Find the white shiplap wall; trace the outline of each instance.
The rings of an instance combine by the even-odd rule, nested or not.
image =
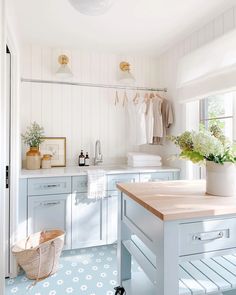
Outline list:
[[[175,101],[175,97],[177,97],[176,78],[177,80],[177,68],[178,62],[184,55],[225,34],[236,27],[236,7],[232,7],[232,8],[226,11],[192,34],[187,38],[183,40],[171,48],[166,52],[159,57],[158,62],[158,66],[159,72],[158,81],[160,81],[160,86],[165,85],[168,89],[168,94],[169,98],[173,101],[175,112],[175,122],[170,131],[171,134],[176,135],[182,132],[188,128],[187,124],[186,115],[186,106],[180,104]],[[173,144],[169,144],[167,147],[159,149],[160,154],[165,158],[169,157],[170,154],[175,154],[178,152]],[[177,162],[171,162],[171,165],[176,165],[177,167],[181,167],[183,172],[182,176],[185,177],[186,176],[185,161]]]
[[[96,139],[100,139],[102,143],[102,150],[104,157],[107,162],[115,162],[123,160],[127,151],[136,149],[128,139],[128,125],[126,113],[121,105],[114,107],[115,90],[70,86],[27,83],[22,83],[21,88],[21,131],[24,132],[26,128],[32,121],[36,121],[45,128],[45,135],[50,137],[63,136],[67,137],[67,164],[72,165],[77,163],[78,154],[81,149],[88,151],[91,157],[94,155],[94,146]],[[112,84],[117,83],[116,79],[118,71],[119,61],[126,60],[131,63],[132,71],[136,78],[138,86],[158,87],[157,72],[155,60],[147,57],[137,56],[119,56],[111,54],[101,54],[80,52],[75,50],[68,50],[60,48],[48,48],[31,45],[27,45],[22,48],[22,71],[21,75],[25,78],[30,78],[56,80],[55,73],[58,67],[57,59],[60,54],[64,53],[68,55],[70,59],[70,66],[74,75],[72,81],[103,83]],[[123,91],[119,91],[120,99],[123,99]],[[24,159],[25,151],[25,147],[22,148],[22,156]],[[133,97],[134,92],[130,91],[127,96]]]

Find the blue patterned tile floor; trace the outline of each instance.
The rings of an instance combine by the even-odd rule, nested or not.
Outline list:
[[[110,246],[105,246],[82,249],[76,250],[64,251],[61,258],[58,272],[46,279],[38,283],[33,287],[29,288],[33,282],[25,277],[25,275],[21,275],[13,279],[6,279],[6,295],[10,295],[14,294],[19,295],[65,295],[69,294],[84,295],[114,295],[114,287],[117,286],[117,270],[116,249],[116,245],[108,245]],[[137,270],[138,266],[134,263],[133,267]]]

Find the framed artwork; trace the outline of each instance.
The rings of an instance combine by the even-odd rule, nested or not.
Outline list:
[[[53,157],[51,159],[51,163],[52,167],[65,167],[66,165],[66,138],[64,137],[43,137],[44,141],[43,142],[40,146],[40,151],[42,156],[45,154],[49,154]]]

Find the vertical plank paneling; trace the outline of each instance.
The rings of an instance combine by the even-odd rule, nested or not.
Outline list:
[[[88,151],[92,158],[94,155],[94,146],[97,139],[101,140],[104,157],[105,161],[117,161],[124,158],[128,150],[132,147],[127,139],[127,133],[128,127],[126,111],[122,105],[124,92],[119,90],[120,106],[114,106],[115,91],[111,89],[104,89],[83,87],[27,83],[22,84],[22,85],[22,93],[21,98],[22,102],[25,106],[21,111],[21,130],[24,131],[31,121],[36,121],[44,126],[46,136],[65,136],[67,139],[67,159],[68,165],[72,165],[76,164],[80,150]],[[57,80],[55,73],[59,66],[58,61],[58,56],[63,53],[69,56],[70,61],[69,65],[73,73],[72,81],[77,81],[103,83],[117,83],[117,75],[119,68],[119,62],[123,60],[129,61],[138,85],[145,86],[158,86],[157,72],[154,60],[147,57],[136,56],[119,56],[112,54],[87,53],[78,51],[59,48],[52,48],[33,46],[26,46],[23,51],[23,62],[25,65],[22,72],[22,76],[27,78],[48,79]],[[131,91],[128,95],[132,99],[135,93]]]
[[[35,121],[39,123],[40,124],[42,124],[42,89],[41,85],[33,84],[32,83],[31,103],[31,121]],[[36,46],[32,46],[31,51],[31,69],[32,77],[39,78],[37,79],[42,79],[42,50],[41,48]]]
[[[214,22],[214,37],[216,38],[220,36],[224,33],[224,27],[223,16],[221,15],[215,19]]]
[[[225,33],[229,31],[234,28],[234,9],[231,9],[229,10],[224,13],[223,19],[224,29],[224,33]]]
[[[62,88],[62,118],[61,116],[62,123],[62,127],[61,131],[60,136],[66,137],[67,143],[67,158],[70,162],[72,158],[72,152],[71,148],[72,144],[72,130],[70,122],[71,115],[72,101],[72,88],[66,85],[65,84]],[[71,165],[71,163],[67,163],[70,165]]]

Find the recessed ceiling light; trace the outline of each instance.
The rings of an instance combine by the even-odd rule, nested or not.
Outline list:
[[[114,1],[115,0],[69,0],[69,1],[74,8],[83,14],[94,16],[99,15],[101,15],[107,12],[111,7]]]

